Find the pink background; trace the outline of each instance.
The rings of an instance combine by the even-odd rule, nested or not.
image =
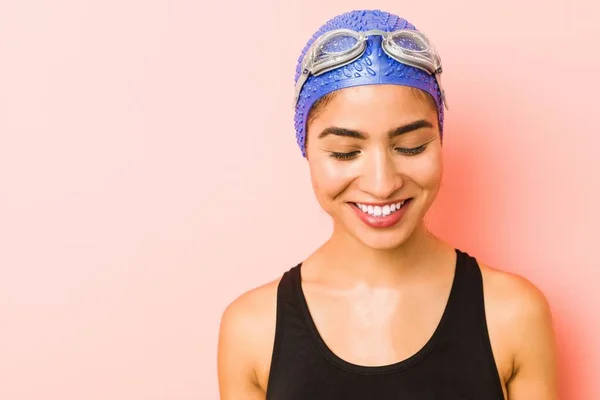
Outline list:
[[[245,290],[275,278],[302,259],[327,237],[331,225],[313,197],[307,167],[294,141],[291,101],[295,62],[305,41],[328,17],[355,8],[382,8],[405,16],[432,37],[445,62],[444,81],[451,109],[447,115],[445,149],[445,184],[430,218],[431,229],[462,249],[499,268],[523,274],[545,291],[553,308],[559,340],[563,399],[600,399],[600,345],[598,229],[600,225],[600,122],[598,118],[600,11],[594,0],[549,1],[397,1],[307,0],[300,2],[265,0],[241,1],[127,0],[0,1],[0,398],[10,400],[60,400],[217,399],[216,352],[219,318],[226,305]]]

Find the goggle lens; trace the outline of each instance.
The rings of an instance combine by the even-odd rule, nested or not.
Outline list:
[[[317,51],[317,57],[322,56],[335,55],[339,53],[346,53],[354,49],[358,44],[359,40],[357,37],[346,34],[340,34],[332,37],[323,43]]]
[[[393,44],[404,50],[415,52],[425,52],[429,50],[429,44],[421,38],[415,35],[411,35],[406,33],[402,33],[392,36],[391,40]]]
[[[304,68],[309,68],[313,74],[318,74],[339,63],[344,63],[351,59],[354,52],[358,51],[361,45],[361,41],[358,35],[353,35],[345,32],[341,32],[329,37],[321,43],[318,44],[314,51],[310,64],[304,65]]]

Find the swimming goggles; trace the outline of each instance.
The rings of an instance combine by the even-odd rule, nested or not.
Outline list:
[[[352,63],[362,56],[367,47],[367,37],[375,35],[383,36],[381,46],[386,54],[400,63],[416,67],[434,76],[439,87],[444,105],[448,109],[441,83],[441,76],[442,70],[441,59],[433,46],[424,34],[415,30],[405,29],[389,32],[375,29],[361,32],[345,29],[337,29],[325,33],[312,44],[302,62],[302,70],[295,87],[294,107],[296,107],[302,87],[310,75],[317,76]]]

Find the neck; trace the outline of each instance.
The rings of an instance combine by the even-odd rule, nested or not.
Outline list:
[[[347,280],[347,283],[360,282],[370,285],[392,284],[399,281],[404,281],[423,273],[428,273],[436,265],[440,265],[440,261],[453,256],[454,250],[435,236],[426,228],[425,224],[422,220],[407,240],[400,246],[390,249],[372,249],[345,232],[335,230],[331,238],[317,251],[316,258],[320,259],[318,264],[326,265],[327,273],[334,275],[339,279]]]

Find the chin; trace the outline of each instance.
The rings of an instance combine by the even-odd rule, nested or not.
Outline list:
[[[418,224],[411,218],[401,221],[399,224],[389,228],[373,228],[366,225],[360,221],[346,220],[338,220],[337,224],[339,231],[343,231],[344,235],[364,246],[376,250],[392,250],[400,247],[406,243],[416,232]]]
[[[407,242],[414,231],[414,228],[409,231],[403,227],[396,227],[398,228],[386,232],[369,230],[367,231],[361,229],[357,231],[351,232],[351,235],[365,246],[377,250],[392,250],[400,247]]]

